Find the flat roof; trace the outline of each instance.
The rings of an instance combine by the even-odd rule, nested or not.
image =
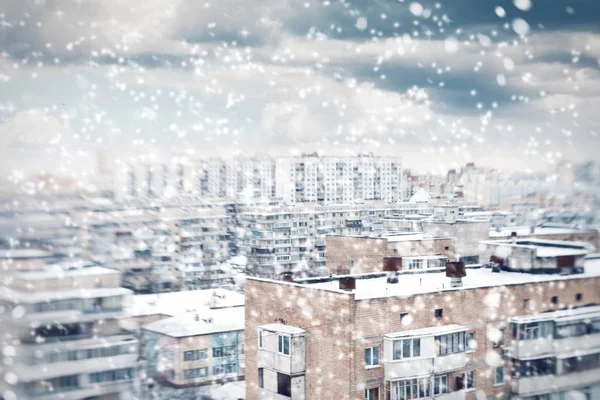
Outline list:
[[[600,318],[600,306],[588,306],[569,309],[552,311],[540,313],[533,315],[518,316],[511,319],[512,322],[522,323],[542,321],[555,320],[559,322],[563,322],[576,319],[594,318],[592,317]]]
[[[198,313],[189,313],[156,321],[143,326],[142,329],[159,333],[167,336],[179,338],[181,337],[198,336],[222,332],[237,331],[243,331],[245,326],[245,312],[244,307],[232,307],[230,308],[214,310],[206,309]],[[198,314],[199,320],[195,321]]]
[[[518,239],[509,242],[501,240],[489,241],[481,241],[480,243],[488,245],[507,247],[526,248],[531,249],[536,251],[536,256],[541,258],[574,255],[586,255],[590,253],[589,244],[583,242],[536,239],[530,239]]]
[[[125,314],[130,317],[159,314],[171,316],[177,316],[203,310],[210,307],[220,309],[220,308],[239,307],[244,306],[245,300],[244,295],[233,291],[220,288],[216,289],[194,290],[185,291],[131,296],[128,304],[125,310]]]
[[[259,326],[260,329],[272,332],[277,332],[291,334],[289,335],[297,334],[301,334],[306,332],[305,330],[297,327],[285,325],[284,324],[272,323],[273,324],[268,324]]]
[[[592,229],[585,229],[570,227],[535,227],[532,232],[530,226],[521,226],[519,227],[510,227],[502,228],[499,230],[491,229],[489,233],[489,238],[500,237],[510,237],[514,231],[518,236],[545,235],[571,234],[578,233],[594,233],[599,231]]]
[[[77,276],[92,276],[116,274],[120,274],[120,271],[100,266],[94,264],[88,265],[84,265],[80,267],[69,267],[74,264],[68,263],[61,263],[57,264],[51,264],[44,266],[44,268],[40,270],[26,271],[18,271],[13,274],[15,278],[27,280],[59,279]]]
[[[453,288],[450,284],[450,278],[446,277],[445,268],[437,268],[418,270],[402,271],[398,273],[398,283],[387,283],[387,273],[335,276],[331,278],[312,278],[291,283],[251,277],[246,279],[276,282],[280,284],[296,285],[340,293],[354,295],[355,300],[362,300],[391,297],[409,297],[414,295],[457,290],[463,290],[543,282],[600,277],[600,259],[585,259],[583,273],[570,275],[548,274],[539,274],[503,271],[496,273],[490,268],[485,268],[478,266],[468,266],[467,271],[467,276],[462,278],[463,287]],[[356,277],[356,288],[352,290],[339,290],[339,278]]]
[[[446,325],[434,327],[430,327],[419,329],[403,331],[385,334],[383,338],[395,338],[419,336],[421,337],[426,336],[431,336],[435,335],[446,334],[463,331],[467,331],[467,328],[461,325],[454,324],[450,325]]]
[[[97,288],[82,288],[66,290],[42,291],[28,292],[5,287],[0,287],[0,299],[10,302],[25,304],[32,304],[49,301],[57,300],[81,298],[93,298],[115,296],[124,296],[132,293],[131,290],[121,287]]]

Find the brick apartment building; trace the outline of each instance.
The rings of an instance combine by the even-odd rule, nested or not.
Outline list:
[[[387,236],[354,236],[326,235],[326,265],[329,273],[352,274],[379,272],[383,271],[383,261],[384,257],[405,258],[412,258],[416,260],[424,259],[428,256],[442,256],[454,262],[454,239],[450,237],[425,237],[422,233],[398,234]]]
[[[572,390],[586,400],[600,397],[600,261],[588,259],[583,273],[573,275],[520,273],[508,271],[494,272],[489,268],[468,268],[459,286],[441,270],[400,271],[391,279],[384,273],[316,278],[288,282],[249,278],[246,283],[245,345],[246,351],[246,395],[248,400],[265,399],[414,399],[463,400],[501,398],[536,399],[561,399]]]

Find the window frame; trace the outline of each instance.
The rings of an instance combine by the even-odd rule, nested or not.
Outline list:
[[[476,351],[476,347],[474,347],[470,347],[469,342],[471,339],[474,343],[475,341],[475,346],[476,346],[476,338],[475,340],[476,335],[475,331],[471,331],[469,332],[465,332],[465,343],[464,345],[465,349],[465,353],[471,353]],[[471,337],[473,338],[469,339],[469,336],[473,336]]]
[[[437,375],[434,375],[433,380],[433,395],[436,396],[449,393],[448,382],[448,374],[441,374]],[[442,381],[446,381],[444,382],[442,384]]]
[[[469,370],[471,371],[466,371],[462,373],[462,377],[463,381],[462,386],[463,384],[463,390],[467,391],[471,391],[475,390],[475,375],[474,370]],[[469,376],[471,376],[471,386],[469,386]]]
[[[398,361],[406,359],[416,359],[421,358],[421,337],[417,338],[409,338],[399,339],[393,340],[392,345],[392,361]],[[404,356],[405,346],[404,342],[409,342],[409,347],[410,356]],[[396,346],[398,346],[400,351],[400,358],[396,358],[397,354]],[[419,348],[419,354],[415,356],[415,350],[414,352],[415,347]],[[417,342],[418,346],[415,346],[415,342]]]
[[[380,400],[380,395],[381,391],[379,386],[375,387],[367,388],[365,390],[365,394],[364,399],[367,400]],[[376,397],[373,395],[376,394]]]
[[[277,353],[280,354],[288,356],[292,355],[291,354],[291,338],[289,335],[281,334],[277,334],[277,343],[278,341]],[[286,344],[287,341],[287,353],[285,352],[286,348],[285,344]]]
[[[505,370],[504,365],[502,365],[494,367],[493,376],[494,374],[494,381],[493,385],[496,386],[503,386],[505,383]],[[498,371],[501,371],[501,381],[497,381],[498,375]]]
[[[364,356],[365,368],[367,369],[380,367],[381,365],[380,355],[381,353],[379,344],[375,346],[371,346],[364,349]],[[367,362],[367,354],[370,354],[370,363]],[[375,348],[377,354],[375,358]],[[374,363],[375,359],[377,360],[377,363]]]

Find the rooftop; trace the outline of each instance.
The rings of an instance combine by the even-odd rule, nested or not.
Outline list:
[[[575,227],[555,226],[541,226],[532,228],[528,226],[521,226],[519,227],[508,227],[497,230],[490,230],[489,236],[490,238],[505,237],[510,237],[514,231],[519,236],[546,235],[572,234],[579,233],[590,233],[597,232],[597,230],[591,229],[584,229]]]
[[[503,240],[489,241],[483,241],[479,243],[494,246],[521,248],[526,248],[535,250],[537,258],[546,258],[564,256],[583,256],[590,253],[589,244],[582,242],[551,240],[531,239],[526,239],[524,240],[517,240],[508,242]]]
[[[68,262],[69,263],[58,263],[45,265],[42,270],[24,271],[20,271],[13,274],[15,278],[26,280],[62,279],[66,277],[87,276],[92,276],[116,274],[120,274],[120,271],[92,264],[80,264]]]
[[[600,277],[600,259],[585,259],[584,273],[569,275],[547,274],[538,274],[504,271],[496,273],[489,268],[485,268],[478,266],[468,266],[467,271],[467,276],[462,278],[463,286],[459,288],[451,288],[450,283],[450,278],[446,277],[445,268],[436,268],[412,271],[401,271],[398,275],[398,283],[387,283],[387,273],[376,273],[356,275],[349,275],[318,278],[310,278],[297,281],[293,283],[267,280],[251,277],[247,279],[275,282],[286,285],[297,285],[345,294],[354,295],[355,300],[361,300],[391,297],[408,297],[413,295],[447,291],[464,290],[542,282]],[[356,280],[356,289],[350,290],[339,290],[339,279],[353,276]]]
[[[512,318],[512,322],[526,323],[535,321],[556,320],[557,322],[566,321],[573,319],[584,319],[593,317],[600,318],[600,306],[587,306],[589,307],[584,307],[546,312],[533,315],[520,316]]]
[[[164,335],[178,338],[182,337],[197,336],[222,332],[239,331],[244,330],[245,312],[244,307],[232,307],[223,309],[213,310],[205,308],[197,313],[189,313],[156,321],[143,326],[142,329],[159,333]],[[196,314],[199,318],[196,322]]]
[[[130,304],[125,311],[128,316],[140,316],[158,314],[173,316],[179,316],[204,310],[208,308],[222,309],[234,307],[243,308],[245,299],[244,295],[233,291],[217,288],[219,289],[194,290],[143,295],[136,295],[129,298]]]

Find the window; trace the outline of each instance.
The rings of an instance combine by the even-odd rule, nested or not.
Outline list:
[[[207,359],[207,349],[200,349],[202,350],[198,350],[186,351],[184,353],[184,362],[203,360]]]
[[[465,352],[465,332],[456,332],[451,334],[436,336],[435,340],[439,347],[438,354],[441,356],[452,354]]]
[[[468,352],[472,352],[476,350],[476,346],[477,346],[475,339],[475,332],[467,332],[465,338],[466,336],[466,351]]]
[[[447,374],[443,374],[445,375],[438,375],[434,376],[434,395],[438,395],[448,393],[448,378]]]
[[[379,364],[379,346],[375,346],[371,347],[365,348],[365,366],[368,367],[378,366]]]
[[[582,293],[577,293],[575,297],[576,301],[582,301]]]
[[[522,324],[513,324],[513,339],[522,340],[533,340],[542,337],[552,337],[554,329],[554,323],[551,321],[541,321],[543,322],[538,322]]]
[[[445,250],[449,250],[449,246],[445,246],[444,249]]]
[[[409,259],[408,268],[409,270],[418,269],[422,269],[423,267],[423,259]]]
[[[264,370],[263,368],[259,368],[258,371],[258,376],[259,386],[260,388],[264,388]]]
[[[284,396],[291,397],[291,378],[290,376],[285,374],[277,373],[277,393]]]
[[[503,328],[499,328],[498,331],[497,337],[493,342],[494,346],[504,346],[505,342],[505,329]]]
[[[527,309],[530,307],[530,299],[524,299],[523,303],[523,307]]]
[[[502,366],[498,366],[494,368],[494,386],[499,386],[504,384],[504,367]]]
[[[556,368],[555,369],[556,362],[556,358],[540,358],[542,359],[529,360],[525,361],[513,360],[513,377],[518,379],[520,377],[526,377],[537,376],[550,375],[555,374]]]
[[[434,316],[435,314],[435,318],[442,318],[443,314],[443,309],[435,309]]]
[[[213,366],[213,375],[216,376],[223,374],[224,370],[224,369],[223,365],[217,365]]]
[[[212,349],[213,354],[213,358],[216,358],[223,357],[223,348],[221,347],[217,347]]]
[[[237,364],[235,363],[229,363],[231,364],[227,364],[223,367],[225,367],[225,374],[237,374]]]
[[[400,321],[402,322],[404,319],[405,318],[410,314],[408,313],[401,313],[400,316]]]
[[[379,389],[378,387],[376,388],[370,388],[365,390],[365,400],[379,400]]]
[[[575,337],[582,336],[587,334],[587,325],[583,322],[578,322],[574,323],[564,323],[556,325],[555,338],[562,338]]]
[[[187,380],[205,377],[208,375],[208,370],[207,366],[202,368],[198,368],[186,369],[184,371],[184,379]]]
[[[551,299],[551,303],[554,304],[558,304],[558,296],[552,296]]]
[[[395,340],[393,343],[393,360],[398,360],[408,358],[420,357],[420,339],[411,339]]]
[[[474,371],[468,371],[462,374],[463,389],[472,390],[475,388],[475,383],[474,379],[475,379],[474,375]]]
[[[278,335],[278,353],[286,355],[290,355],[290,337],[288,336],[282,335]]]
[[[567,358],[563,360],[563,373],[569,373],[578,371],[582,371],[590,369],[600,367],[600,353],[596,353],[575,357]]]
[[[133,368],[126,368],[122,369],[107,371],[100,372],[89,374],[89,379],[90,383],[99,383],[113,381],[133,379]]]
[[[411,379],[403,380],[392,382],[392,386],[391,390],[393,399],[404,400],[414,399],[425,398],[429,397],[429,378],[417,378]]]

